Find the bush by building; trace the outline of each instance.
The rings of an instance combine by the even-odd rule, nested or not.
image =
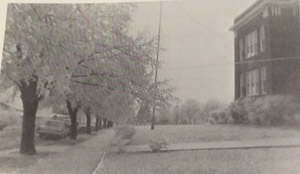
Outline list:
[[[222,108],[216,109],[210,112],[209,115],[208,119],[206,120],[211,124],[232,124],[233,122],[232,116],[230,112],[229,108],[224,108],[226,107]]]
[[[235,123],[247,123],[256,125],[269,126],[275,126],[296,124],[300,124],[299,118],[300,110],[300,105],[299,101],[296,97],[292,96],[280,95],[275,95],[273,96],[268,96],[256,98],[247,98],[240,100],[238,100],[232,103],[229,108],[233,119]]]

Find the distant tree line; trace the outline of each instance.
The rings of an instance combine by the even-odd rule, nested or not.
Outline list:
[[[207,102],[202,104],[198,102],[194,99],[186,99],[182,104],[178,104],[174,106],[169,105],[160,107],[158,107],[156,117],[156,123],[164,125],[169,124],[173,124],[177,125],[184,124],[198,124],[202,123],[207,122],[209,117],[210,117],[211,112],[222,107],[223,105],[222,103],[215,99],[207,101]],[[136,124],[142,124],[140,125],[148,124],[150,121],[151,111],[150,107],[145,104],[140,107],[140,108],[134,120],[135,125]]]

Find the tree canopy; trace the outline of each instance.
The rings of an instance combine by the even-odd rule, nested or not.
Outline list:
[[[154,58],[156,50],[156,39],[145,37],[144,33],[134,36],[128,35],[128,27],[131,21],[131,13],[135,8],[134,4],[123,3],[121,4],[8,4],[7,15],[1,77],[5,79],[4,87],[16,87],[20,90],[24,108],[21,153],[35,154],[34,144],[35,116],[40,101],[50,96],[56,100],[66,101],[68,110],[72,113],[78,110],[80,106],[96,110],[100,108],[112,117],[129,108],[130,103],[146,101],[154,106],[162,104],[171,98],[171,89],[166,85],[167,81],[159,82],[156,86],[153,82],[153,70],[158,64]]]

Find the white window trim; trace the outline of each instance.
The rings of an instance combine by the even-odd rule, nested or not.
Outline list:
[[[265,51],[265,28],[263,24],[260,28],[260,51],[263,52]]]
[[[266,79],[267,81],[266,74],[267,76],[266,71],[266,67],[265,66],[261,68],[261,90],[262,94],[266,94],[267,93],[266,90]]]
[[[244,90],[243,90],[245,86],[245,82],[244,75],[242,72],[240,75],[240,97],[243,97],[247,94],[244,94]]]
[[[263,12],[263,18],[265,18],[269,16],[269,12],[267,7]]]
[[[257,30],[255,30],[251,32],[245,36],[245,42],[246,54],[246,58],[249,58],[254,56],[258,54],[258,34]]]
[[[271,12],[272,16],[281,16],[281,7],[280,7],[275,6],[271,7]]]
[[[259,95],[259,70],[257,69],[249,71],[248,71],[246,75],[246,88],[247,94],[245,95],[250,96],[255,96]]]
[[[242,37],[239,41],[239,59],[241,62],[244,58],[244,40]]]

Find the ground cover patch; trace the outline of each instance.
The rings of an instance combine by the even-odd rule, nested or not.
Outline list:
[[[251,140],[263,139],[274,138],[283,138],[300,137],[300,130],[288,128],[280,127],[260,127],[241,125],[218,125],[201,124],[197,125],[160,125],[156,126],[155,130],[150,130],[150,126],[137,126],[135,127],[137,131],[135,136],[133,138],[131,145],[145,145],[149,143],[151,137],[160,136],[164,136],[168,138],[171,143],[189,143],[200,142],[223,141],[228,141]]]

